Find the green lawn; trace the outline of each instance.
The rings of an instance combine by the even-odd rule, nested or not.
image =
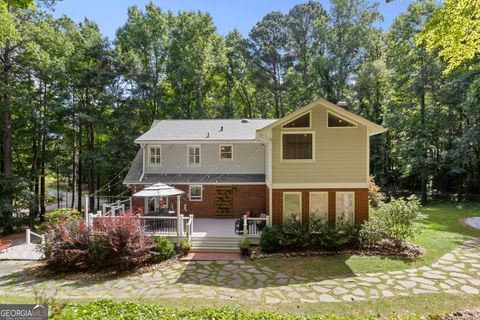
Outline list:
[[[269,258],[256,261],[251,264],[263,265],[288,275],[302,275],[308,277],[320,277],[347,276],[357,273],[392,271],[415,267],[419,267],[433,263],[444,254],[452,250],[469,239],[480,236],[480,232],[469,229],[459,224],[461,218],[472,216],[480,216],[480,204],[473,204],[441,204],[429,205],[422,210],[428,217],[425,231],[413,241],[423,247],[426,251],[425,255],[414,261],[410,261],[394,257],[346,256],[308,257],[276,258]]]

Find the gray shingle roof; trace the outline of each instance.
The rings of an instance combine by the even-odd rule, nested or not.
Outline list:
[[[228,140],[255,140],[256,130],[260,129],[276,121],[276,119],[248,119],[248,123],[238,119],[216,119],[214,120],[165,120],[155,121],[150,129],[144,134],[135,140],[136,143],[146,143],[158,141],[212,141],[219,140],[223,141]]]
[[[124,184],[148,184],[153,183],[180,184],[205,183],[226,183],[230,184],[243,183],[265,183],[265,174],[177,174],[173,173],[159,174],[145,174],[141,182],[143,155],[140,148],[124,180]]]

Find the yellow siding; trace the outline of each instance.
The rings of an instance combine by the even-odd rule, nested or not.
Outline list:
[[[356,128],[327,128],[327,108],[318,104],[312,110],[312,129],[282,129],[281,125],[272,129],[272,135],[273,146],[272,150],[273,184],[298,183],[367,183],[367,163],[368,159],[367,128],[359,123]],[[281,132],[293,132],[296,131],[315,131],[315,162],[299,163],[281,162]]]

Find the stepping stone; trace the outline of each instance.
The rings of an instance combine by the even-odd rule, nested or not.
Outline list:
[[[367,282],[370,283],[377,283],[381,282],[381,280],[377,278],[369,277],[359,277],[358,280],[361,281]]]
[[[321,293],[330,292],[331,290],[331,289],[323,287],[317,286],[312,286],[312,288],[316,291]]]
[[[423,277],[431,279],[448,279],[444,276],[436,273],[430,272],[425,272],[424,274],[423,272]]]
[[[397,282],[403,286],[403,287],[408,288],[412,288],[416,286],[417,284],[417,283],[413,281],[404,280],[400,280]]]
[[[333,289],[333,294],[337,296],[340,295],[344,294],[348,292],[349,291],[341,287],[338,287]]]
[[[461,290],[467,293],[468,294],[472,294],[477,295],[479,292],[479,290],[470,286],[466,285],[465,285],[461,287]]]
[[[388,290],[382,290],[382,295],[385,297],[391,297],[395,295],[390,291]]]
[[[366,293],[361,289],[357,289],[352,292],[355,296],[365,296]]]
[[[267,296],[266,299],[266,303],[269,304],[276,304],[281,302],[282,301],[278,298],[272,297]]]
[[[429,285],[434,285],[435,283],[435,282],[424,278],[414,277],[413,277],[409,280],[424,284]]]
[[[332,296],[327,294],[321,294],[319,297],[319,301],[324,302],[339,302],[339,300]]]

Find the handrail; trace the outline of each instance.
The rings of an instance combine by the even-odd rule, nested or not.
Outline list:
[[[261,230],[258,229],[258,222],[263,221],[265,221],[265,225],[268,224],[268,217],[249,217],[246,215],[243,216],[243,233],[245,236],[249,235],[253,235],[257,236],[261,234]],[[250,224],[249,225],[248,221],[255,222]]]
[[[28,227],[26,230],[26,242],[27,244],[31,244],[31,237],[32,235],[37,237],[41,239],[41,243],[42,245],[45,244],[45,237],[44,235],[40,235],[31,231]]]

